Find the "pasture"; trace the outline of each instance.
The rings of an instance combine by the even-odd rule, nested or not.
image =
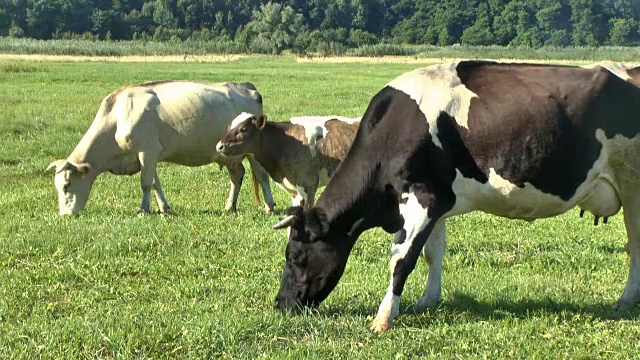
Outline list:
[[[250,175],[247,170],[236,214],[223,213],[229,179],[216,165],[192,168],[161,164],[158,171],[167,197],[178,216],[134,216],[140,200],[139,176],[100,175],[94,186],[87,206],[78,218],[59,218],[52,172],[44,172],[50,161],[67,156],[90,125],[103,97],[125,84],[164,79],[253,82],[264,97],[265,114],[274,121],[302,115],[362,116],[370,98],[390,79],[421,64],[359,63],[297,63],[293,57],[251,57],[219,62],[88,62],[17,60],[0,60],[0,358],[365,358],[592,358],[623,359],[640,357],[640,309],[616,311],[610,307],[622,292],[627,275],[626,237],[621,214],[594,228],[592,216],[579,217],[577,208],[560,217],[528,223],[472,213],[448,222],[448,246],[444,261],[443,302],[435,309],[416,315],[411,309],[426,285],[426,263],[421,259],[405,286],[401,311],[392,330],[377,336],[367,330],[388,285],[391,236],[378,228],[367,232],[357,242],[340,284],[318,310],[294,316],[273,309],[283,264],[287,232],[270,229],[291,199],[271,182],[279,213],[269,215],[253,203]]]

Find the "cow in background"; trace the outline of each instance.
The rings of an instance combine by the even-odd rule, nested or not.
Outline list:
[[[142,190],[142,200],[137,214],[142,215],[150,212],[150,194],[153,187],[160,212],[166,213],[172,212],[163,192],[156,168],[158,162],[163,161],[188,166],[201,166],[215,162],[229,169],[231,180],[230,192],[224,209],[235,211],[238,197],[245,170],[242,164],[242,157],[232,158],[219,156],[213,147],[226,132],[229,124],[237,115],[245,111],[261,114],[263,110],[261,95],[252,83],[201,83],[185,81],[158,81],[127,86],[113,92],[104,98],[92,124],[69,156],[65,159],[52,162],[47,169],[55,168],[54,182],[58,193],[60,215],[76,215],[84,208],[96,177],[104,171],[119,175],[130,175],[140,172],[140,183]],[[254,194],[258,200],[256,180],[262,186],[267,211],[273,210],[274,205],[268,176],[262,167],[253,159],[248,157],[254,177]]]
[[[321,116],[295,117],[285,122],[268,121],[266,115],[243,113],[232,121],[229,132],[216,144],[217,151],[224,156],[237,156],[252,155],[269,174],[276,183],[292,197],[292,206],[312,207],[314,203],[316,193],[319,187],[325,186],[350,147],[358,128],[360,118],[350,118],[338,116]]]

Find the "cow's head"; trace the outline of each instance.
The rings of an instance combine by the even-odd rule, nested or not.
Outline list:
[[[236,156],[254,153],[258,148],[260,141],[260,132],[266,127],[267,119],[265,115],[255,115],[246,113],[242,113],[231,122],[230,129],[226,135],[217,143],[216,148],[217,152],[226,156]]]
[[[305,307],[317,307],[331,292],[336,286],[344,271],[350,251],[355,239],[349,239],[353,234],[340,233],[331,230],[326,217],[321,209],[315,208],[303,210],[300,206],[288,208],[286,212],[287,216],[281,221],[273,226],[274,230],[289,227],[289,239],[285,253],[285,264],[282,275],[280,288],[274,304],[277,308],[298,311]]]
[[[78,214],[84,207],[88,199],[91,188],[95,178],[91,171],[91,166],[86,163],[77,163],[67,160],[56,160],[47,167],[47,171],[55,167],[56,170],[54,178],[54,183],[58,193],[59,207],[59,213],[61,216]]]

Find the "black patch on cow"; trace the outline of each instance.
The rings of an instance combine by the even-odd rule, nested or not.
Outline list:
[[[429,124],[424,113],[420,109],[418,104],[407,94],[398,90],[395,96],[404,100],[405,105],[406,119],[402,119],[401,114],[394,114],[401,119],[394,124],[390,124],[398,136],[401,141],[396,141],[396,146],[387,152],[385,164],[400,166],[395,175],[399,177],[402,193],[410,192],[415,195],[420,205],[424,208],[429,208],[428,215],[431,219],[438,213],[442,214],[452,208],[455,203],[455,195],[452,189],[452,184],[456,176],[455,160],[446,149],[465,145],[454,142],[440,148],[434,143],[429,130]],[[438,139],[442,142],[449,142],[449,139],[439,136]]]
[[[397,296],[401,295],[405,284],[408,277],[415,267],[421,251],[433,230],[436,223],[437,219],[432,219],[426,227],[415,236],[405,256],[397,261],[393,270],[392,293]]]
[[[362,118],[358,131],[357,139],[365,140],[367,134],[369,134],[389,112],[390,107],[394,104],[394,96],[399,90],[386,86],[378,92],[371,101]],[[362,135],[358,134],[362,133]]]
[[[385,231],[394,233],[400,229],[404,222],[398,208],[402,193],[413,192],[423,206],[429,209],[429,216],[434,217],[443,214],[451,208],[455,202],[455,196],[451,187],[456,175],[453,159],[434,143],[429,132],[429,125],[425,116],[414,99],[410,95],[391,87],[385,87],[372,99],[361,121],[356,138],[349,152],[337,169],[325,190],[319,198],[316,206],[324,209],[331,226],[339,226],[347,231],[357,219],[366,218],[366,226],[382,226]]]
[[[393,239],[393,243],[398,245],[403,244],[406,239],[406,231],[405,229],[401,229],[401,230],[395,233]]]
[[[458,74],[465,86],[478,96],[471,99],[467,130],[463,128],[457,129],[471,156],[481,171],[487,174],[492,167],[497,174],[521,188],[528,182],[541,191],[558,196],[564,200],[571,198],[599,156],[603,145],[595,138],[596,129],[603,129],[608,138],[618,133],[630,138],[638,134],[638,126],[631,119],[640,117],[636,104],[640,101],[640,90],[600,67],[592,70],[565,66],[510,64],[496,64],[489,62],[461,62],[457,68]]]
[[[486,183],[489,177],[479,168],[470,152],[467,148],[460,135],[460,131],[466,130],[457,124],[455,119],[445,112],[441,112],[437,120],[438,133],[438,137],[443,147],[444,153],[450,156],[455,168],[459,169],[463,176],[474,179],[481,183]]]

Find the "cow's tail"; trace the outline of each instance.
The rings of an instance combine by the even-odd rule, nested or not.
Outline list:
[[[254,194],[254,200],[256,205],[260,205],[260,201],[259,188],[257,178],[255,174],[255,172],[252,168],[251,174],[252,172],[252,179]]]

